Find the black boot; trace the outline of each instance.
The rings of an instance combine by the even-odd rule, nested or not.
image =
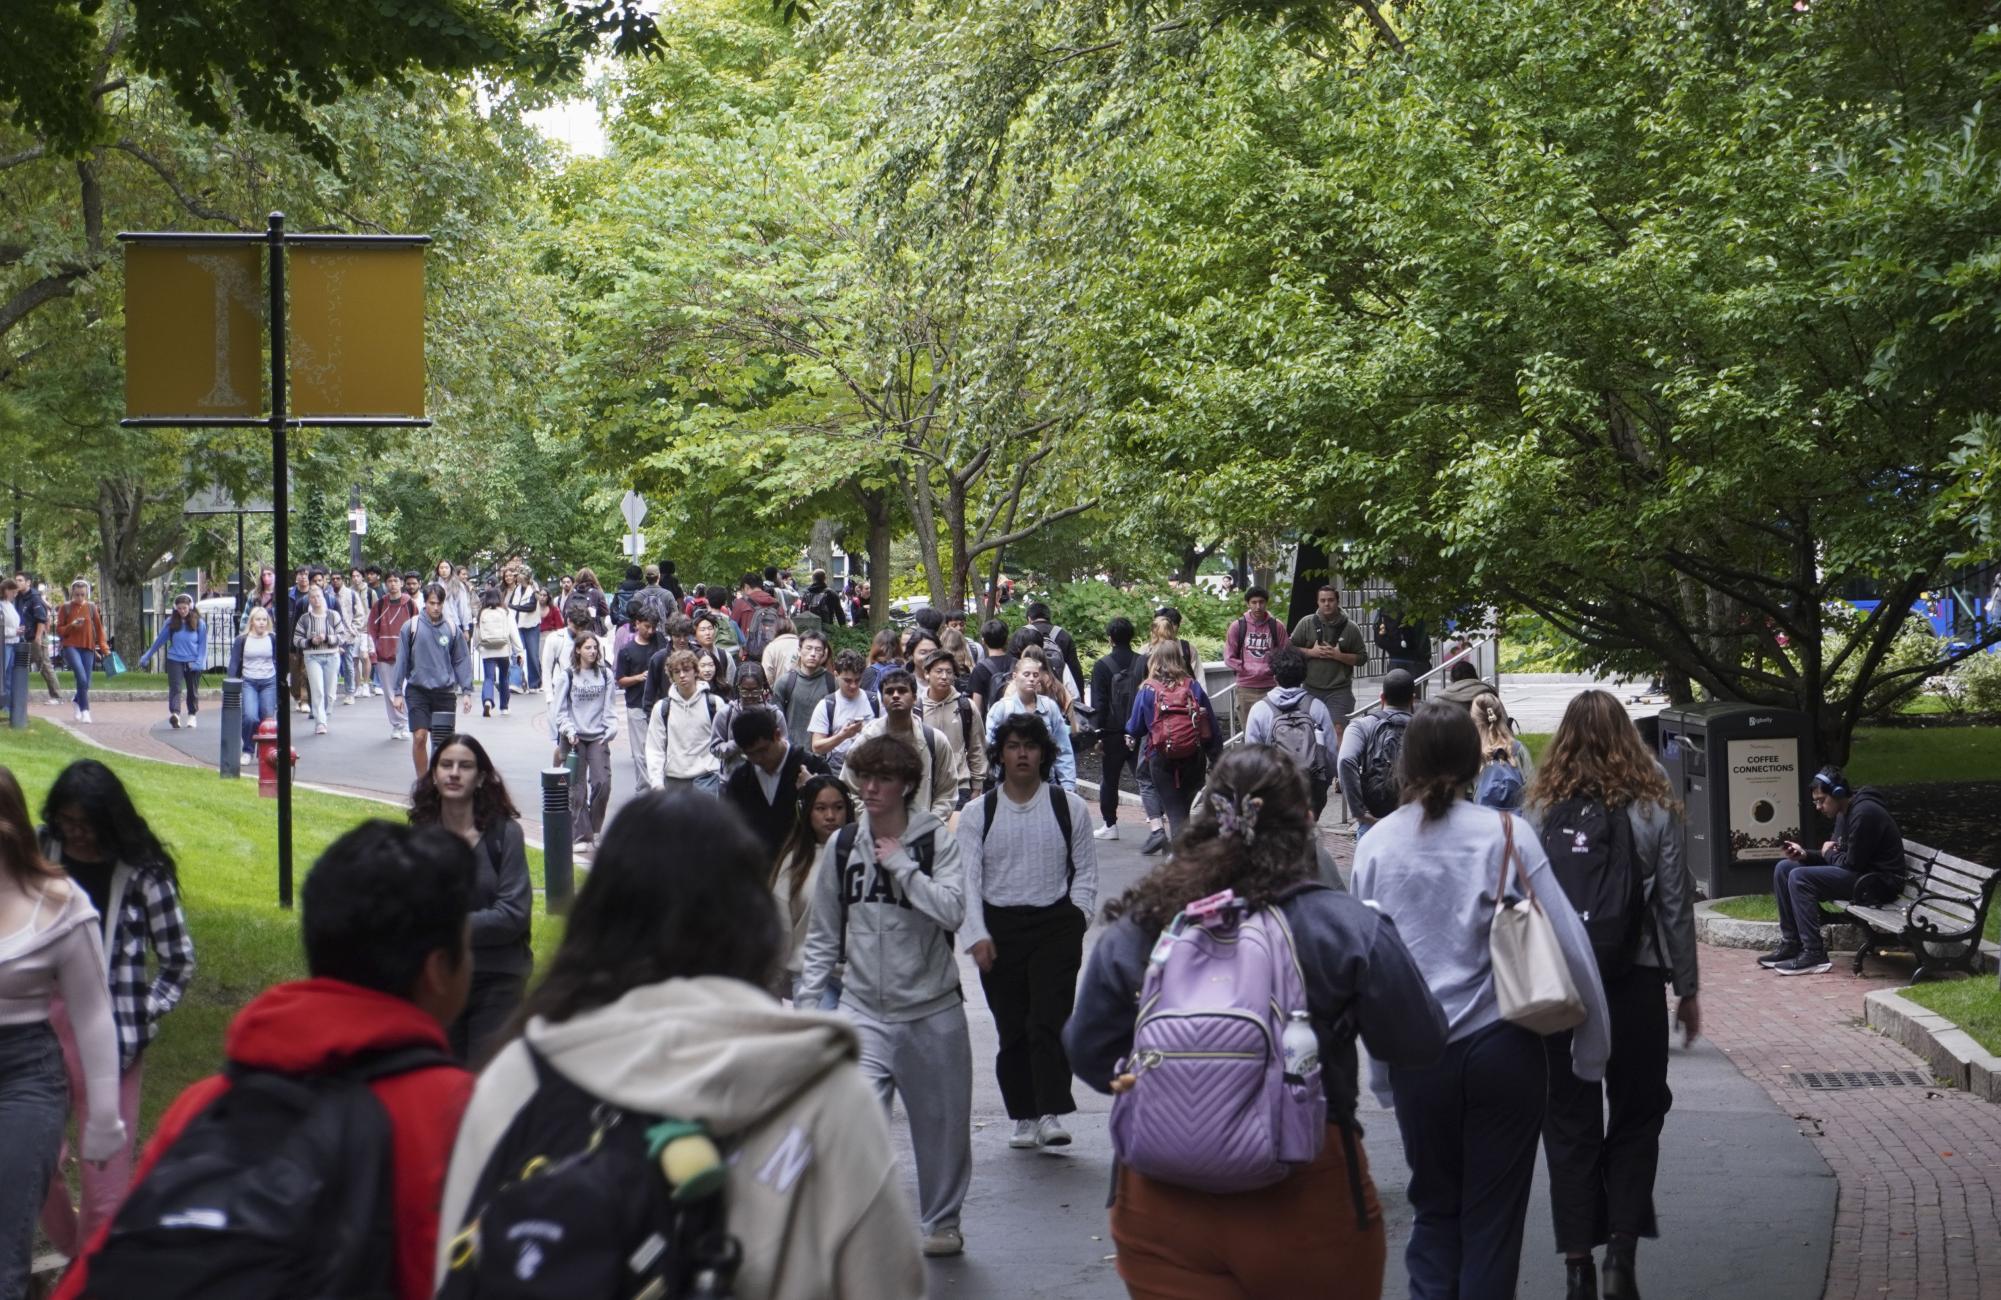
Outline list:
[[[1597,1275],[1593,1260],[1588,1255],[1581,1259],[1566,1259],[1566,1300],[1598,1300]]]
[[[1615,1240],[1608,1248],[1603,1267],[1602,1294],[1605,1300],[1639,1300],[1636,1280],[1634,1242],[1621,1243]]]

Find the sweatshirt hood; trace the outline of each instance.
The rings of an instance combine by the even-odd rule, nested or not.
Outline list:
[[[1277,708],[1290,708],[1307,696],[1303,686],[1279,686],[1270,691],[1266,698]]]
[[[1850,808],[1851,812],[1865,804],[1872,804],[1882,811],[1887,813],[1889,809],[1889,802],[1886,794],[1881,788],[1873,786],[1864,786],[1857,789],[1851,800]]]
[[[427,1013],[407,1000],[339,980],[314,978],[274,986],[249,1002],[230,1024],[225,1041],[226,1059],[246,1066],[298,1073],[325,1072],[361,1055],[418,1045],[448,1050],[444,1029]]]
[[[787,1010],[758,988],[723,976],[670,980],[633,989],[616,1002],[558,1024],[537,1017],[526,1027],[525,1038],[562,1075],[598,1096],[627,1109],[706,1122],[721,1135],[742,1131],[782,1107],[830,1070],[859,1056],[854,1030],[838,1017]]]

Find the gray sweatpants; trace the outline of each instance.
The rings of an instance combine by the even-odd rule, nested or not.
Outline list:
[[[928,1234],[959,1226],[961,1209],[970,1187],[972,1064],[969,1033],[963,1005],[956,1005],[915,1021],[889,1022],[878,1020],[844,1000],[841,1010],[853,1023],[860,1040],[860,1067],[887,1111],[895,1095],[901,1094],[910,1127],[917,1174],[921,1233]]]
[[[627,733],[635,774],[634,794],[646,792],[650,788],[645,761],[648,719],[644,710],[628,708],[626,712],[627,722]]]

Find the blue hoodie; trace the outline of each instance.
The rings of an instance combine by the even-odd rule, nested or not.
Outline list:
[[[167,646],[167,660],[201,667],[206,665],[208,636],[206,622],[198,617],[195,631],[176,626],[173,620],[163,623],[158,636],[142,659],[150,659],[159,653],[163,644]]]

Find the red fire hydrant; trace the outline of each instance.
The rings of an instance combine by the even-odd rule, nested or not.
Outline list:
[[[254,735],[258,759],[260,796],[274,799],[277,794],[278,758],[277,727],[275,718],[266,718],[259,723]],[[295,748],[290,755],[291,762],[296,765],[299,755]]]

